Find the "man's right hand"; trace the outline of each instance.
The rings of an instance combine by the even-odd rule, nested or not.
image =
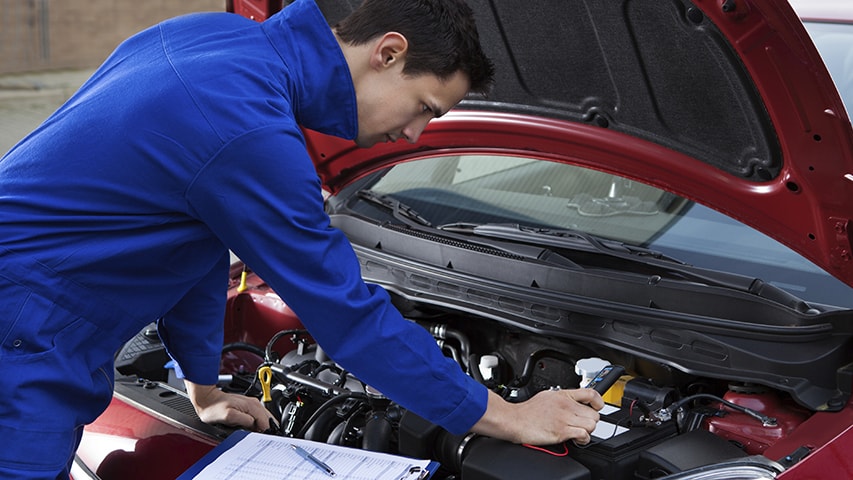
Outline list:
[[[598,411],[605,405],[600,395],[592,389],[575,389],[573,390],[550,390],[540,392],[525,402],[517,403],[507,402],[494,392],[489,391],[489,398],[486,412],[472,428],[472,432],[517,443],[536,445],[550,445],[572,440],[579,444],[587,444],[599,418]]]

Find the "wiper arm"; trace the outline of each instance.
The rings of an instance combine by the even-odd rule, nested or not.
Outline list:
[[[683,265],[686,263],[657,251],[603,238],[581,231],[569,229],[556,229],[524,226],[516,224],[483,224],[457,223],[438,226],[439,229],[482,236],[513,240],[561,248],[569,248],[580,249],[619,256],[626,254],[641,257],[652,258]]]
[[[640,261],[648,265],[663,269],[660,271],[676,275],[676,279],[680,279],[749,293],[778,303],[803,313],[809,311],[811,307],[803,300],[778,287],[753,277],[696,267],[653,250],[599,237],[578,230],[529,227],[516,224],[484,224],[456,223],[437,226],[438,229],[463,233],[561,248],[575,249],[594,252],[631,261]]]
[[[368,189],[364,189],[357,192],[358,197],[374,204],[382,206],[391,211],[393,216],[404,223],[411,223],[408,221],[413,221],[421,225],[428,226],[432,226],[430,222],[419,214],[412,208],[396,199],[388,195],[384,195],[378,194]]]

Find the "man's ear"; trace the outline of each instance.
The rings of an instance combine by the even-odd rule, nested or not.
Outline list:
[[[371,50],[370,64],[373,69],[378,70],[404,64],[406,55],[408,48],[408,41],[402,34],[395,32],[387,32],[378,39]]]

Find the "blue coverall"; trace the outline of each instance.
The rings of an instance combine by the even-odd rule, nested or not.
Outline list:
[[[487,391],[442,354],[425,330],[403,318],[391,304],[385,290],[361,281],[358,262],[344,234],[330,227],[323,205],[320,182],[305,148],[300,126],[351,139],[358,133],[356,99],[348,67],[329,26],[312,0],[299,0],[262,24],[226,12],[195,14],[165,21],[126,40],[69,101],[0,160],[0,371],[4,391],[0,398],[0,478],[53,478],[66,475],[84,425],[94,420],[111,400],[114,351],[148,323],[162,317],[160,331],[169,352],[188,380],[202,384],[216,383],[223,335],[222,325],[230,248],[279,293],[331,357],[363,380],[410,409],[458,434],[471,427],[486,410]]]

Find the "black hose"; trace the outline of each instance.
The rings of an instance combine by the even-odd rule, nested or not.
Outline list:
[[[468,364],[470,365],[469,372],[468,372],[478,383],[482,384],[486,383],[479,369],[479,362],[480,356],[476,354],[470,354],[468,357]]]
[[[527,385],[531,378],[538,362],[543,358],[554,358],[566,361],[572,364],[576,363],[576,360],[572,357],[562,352],[556,350],[547,349],[543,350],[539,350],[531,354],[527,359],[523,368],[522,375],[515,380],[512,386],[517,387],[522,387]]]
[[[451,338],[456,340],[459,344],[461,352],[460,356],[464,365],[462,366],[468,369],[472,369],[468,363],[468,358],[470,354],[470,344],[468,339],[465,335],[458,331],[453,329],[447,328],[445,331],[445,336],[449,339]]]
[[[776,423],[776,419],[762,414],[759,412],[726,400],[715,395],[700,393],[682,399],[675,402],[668,407],[672,412],[676,412],[684,405],[692,401],[700,399],[705,399],[719,402],[732,409],[743,413],[756,419],[766,425],[772,425]]]
[[[268,362],[272,362],[278,359],[272,359],[273,347],[276,342],[281,338],[287,335],[291,335],[307,334],[308,332],[303,329],[291,329],[287,330],[280,331],[274,335],[267,344],[265,349],[263,358]]]
[[[256,355],[262,358],[265,358],[265,353],[263,349],[255,345],[243,342],[233,342],[224,345],[221,352],[223,354],[233,351],[246,351]]]
[[[386,416],[384,411],[373,414],[366,422],[363,429],[362,449],[379,452],[391,452],[391,440],[393,431],[391,423]]]
[[[325,402],[307,419],[296,435],[297,438],[303,438],[314,422],[328,409],[350,398],[357,398],[367,400],[368,398],[366,394],[358,392],[351,392],[344,394],[336,395]]]

